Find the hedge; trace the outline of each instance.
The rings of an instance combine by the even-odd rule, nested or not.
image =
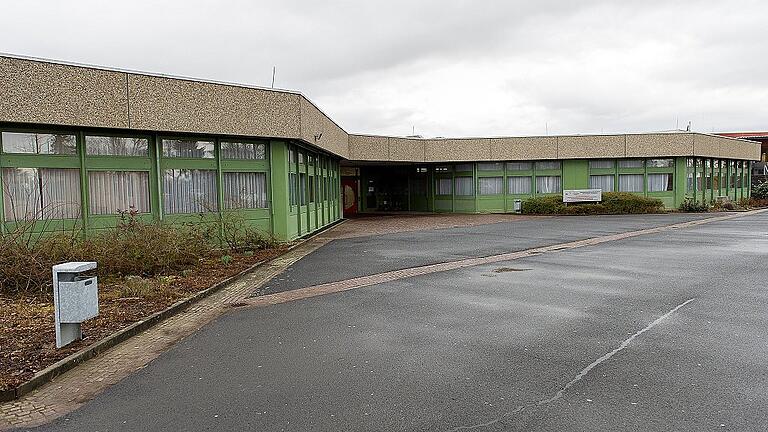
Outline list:
[[[606,192],[602,194],[603,201],[599,203],[571,203],[565,206],[560,195],[554,195],[530,198],[522,202],[522,214],[551,214],[574,215],[613,214],[636,214],[659,213],[664,211],[664,206],[661,200],[623,192]]]

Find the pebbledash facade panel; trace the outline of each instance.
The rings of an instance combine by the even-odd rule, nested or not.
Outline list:
[[[727,197],[736,200],[750,196],[750,162],[760,158],[760,145],[749,141],[690,132],[609,135],[427,139],[349,134],[299,92],[79,65],[0,54],[0,228],[4,233],[20,223],[33,223],[41,229],[58,230],[79,227],[96,230],[114,226],[127,212],[147,221],[194,222],[235,212],[247,223],[284,241],[304,236],[336,222],[347,213],[394,211],[456,212],[511,212],[515,201],[574,189],[597,188],[607,191],[625,191],[659,198],[671,209],[690,199],[706,203]]]

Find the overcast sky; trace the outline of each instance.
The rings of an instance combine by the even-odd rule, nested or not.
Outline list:
[[[295,89],[305,94],[349,132],[407,135],[413,132],[426,136],[480,136],[653,131],[683,128],[690,120],[697,131],[768,130],[768,37],[765,30],[768,1],[679,0],[609,1],[456,1],[452,0],[322,1],[275,0],[271,1],[26,1],[3,1],[0,23],[0,52],[177,75],[270,86],[273,65],[277,68],[276,87]]]

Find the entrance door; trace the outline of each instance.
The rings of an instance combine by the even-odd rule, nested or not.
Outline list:
[[[356,178],[342,178],[341,182],[343,199],[343,216],[348,217],[356,215],[358,211],[358,182]]]

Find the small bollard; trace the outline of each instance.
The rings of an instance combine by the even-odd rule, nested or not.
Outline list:
[[[97,277],[87,277],[83,274],[97,268],[97,262],[69,262],[53,266],[53,288],[55,312],[56,347],[60,348],[76,340],[82,339],[81,323],[86,320],[97,316],[99,311],[98,300],[98,284]]]

